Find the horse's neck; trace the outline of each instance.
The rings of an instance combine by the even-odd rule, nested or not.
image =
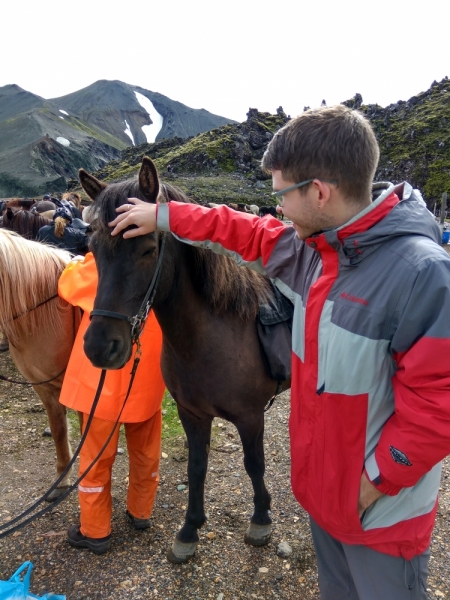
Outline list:
[[[188,344],[198,329],[197,324],[199,320],[206,318],[207,310],[205,305],[195,288],[191,279],[187,263],[186,252],[187,246],[172,237],[168,241],[162,268],[162,274],[155,298],[154,309],[155,315],[161,327],[163,334],[166,338],[183,337]]]

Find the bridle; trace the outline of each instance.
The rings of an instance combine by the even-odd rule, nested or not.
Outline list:
[[[139,339],[142,333],[147,318],[153,303],[157,288],[160,279],[164,254],[166,239],[164,234],[160,239],[159,255],[156,267],[152,279],[139,309],[135,316],[130,316],[117,312],[99,309],[94,309],[90,314],[90,319],[94,316],[103,316],[127,321],[131,326],[131,336],[132,344],[137,344],[139,354],[140,350],[140,344]]]

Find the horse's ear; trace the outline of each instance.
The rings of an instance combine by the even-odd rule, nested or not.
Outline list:
[[[153,203],[155,203],[159,193],[159,180],[156,168],[152,160],[148,157],[144,156],[143,158],[141,167],[139,173],[139,189],[146,199]]]
[[[93,176],[88,173],[83,169],[79,169],[79,179],[82,186],[84,190],[91,199],[95,201],[96,197],[108,186],[106,184],[98,180]]]

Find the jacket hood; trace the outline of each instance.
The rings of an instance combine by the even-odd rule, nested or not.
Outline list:
[[[430,211],[428,210],[419,190],[413,189],[409,183],[404,182],[396,186],[386,182],[373,184],[372,203],[341,227],[328,231],[323,234],[329,244],[338,249],[340,262],[349,266],[355,266],[380,246],[396,237],[415,235],[427,237],[440,245],[442,235],[439,227]]]

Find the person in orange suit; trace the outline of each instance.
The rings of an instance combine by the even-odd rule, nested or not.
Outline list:
[[[162,422],[161,404],[165,388],[160,369],[160,356],[162,341],[162,334],[153,312],[150,312],[140,339],[142,354],[131,391],[120,418],[120,423],[124,423],[129,457],[129,481],[126,515],[136,529],[148,528],[158,485]],[[89,315],[93,307],[98,281],[96,266],[92,253],[88,253],[83,261],[72,261],[62,273],[58,288],[59,295],[71,304],[80,307],[84,312],[66,372],[60,396],[60,403],[82,414],[82,428],[83,432],[94,400],[101,372],[98,368],[93,367],[83,351],[83,336],[89,324]],[[75,548],[87,548],[97,554],[103,554],[111,547],[111,517],[112,511],[111,476],[118,445],[119,429],[119,424],[102,455],[78,486],[80,509],[80,525],[71,525],[68,530],[68,543]],[[80,454],[79,475],[86,470],[98,454],[109,436],[123,404],[129,384],[133,358],[122,369],[107,372],[102,392],[89,430]]]

